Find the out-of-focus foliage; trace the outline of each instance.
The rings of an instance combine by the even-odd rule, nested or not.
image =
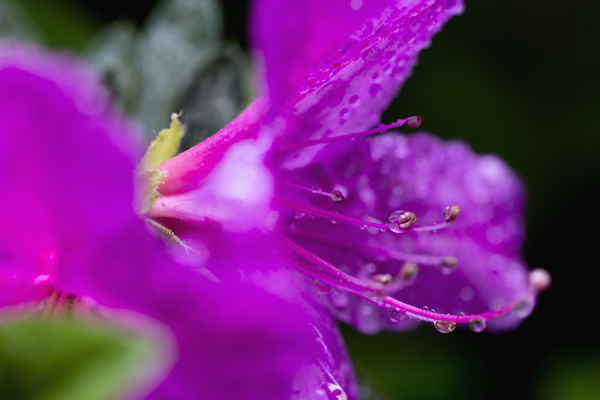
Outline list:
[[[234,118],[250,100],[248,64],[246,57],[236,44],[222,42],[222,16],[219,4],[212,0],[164,0],[157,5],[148,18],[142,30],[137,32],[134,25],[125,21],[117,21],[106,28],[93,39],[86,50],[89,58],[104,75],[114,94],[126,110],[142,122],[149,134],[165,126],[171,113],[182,111],[182,121],[188,129],[182,143],[183,150],[193,146],[214,133]]]
[[[147,365],[154,357],[154,343],[125,331],[95,324],[83,324],[65,320],[61,322],[23,320],[19,322],[0,325],[0,399],[11,399],[101,400],[120,396],[141,378],[140,374],[147,370]]]
[[[46,40],[43,33],[41,31],[24,8],[20,4],[10,0],[2,0],[0,3],[0,38],[12,38],[39,43],[44,43]]]

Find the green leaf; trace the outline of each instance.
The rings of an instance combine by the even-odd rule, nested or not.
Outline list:
[[[46,40],[40,28],[38,27],[29,14],[20,4],[10,0],[2,0],[0,3],[0,39],[11,38],[38,43],[44,43]]]
[[[150,340],[128,332],[94,324],[76,324],[71,321],[53,322],[23,320],[19,322],[0,326],[0,398],[5,399],[94,400],[119,398],[140,379],[140,371],[145,370],[152,361],[156,361],[156,346]]]

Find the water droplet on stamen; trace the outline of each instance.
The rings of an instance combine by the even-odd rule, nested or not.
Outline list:
[[[463,316],[466,314],[463,312],[459,312],[458,316],[459,314],[459,316]]]
[[[313,185],[311,189],[312,193],[319,193],[323,190],[322,189],[321,187],[317,185]]]
[[[429,307],[425,306],[424,305],[423,310],[428,311],[429,311]]]
[[[482,332],[486,327],[486,323],[485,319],[474,319],[469,322],[469,326],[472,331],[478,333]]]
[[[377,129],[379,133],[385,133],[387,129],[387,125],[386,125],[382,123],[383,124],[378,125]]]
[[[457,268],[457,259],[454,257],[447,256],[449,257],[444,257],[441,262],[438,266],[438,268],[442,274],[447,276],[454,272]]]
[[[403,320],[405,316],[399,312],[395,310],[390,310],[392,309],[388,310],[388,317],[391,322],[395,323],[399,322]]]
[[[420,126],[423,120],[423,118],[419,116],[413,116],[408,119],[407,124],[410,128],[416,128]]]
[[[444,209],[443,214],[444,220],[447,222],[452,222],[456,220],[459,215],[461,210],[460,206],[456,205],[454,206],[449,206]]]
[[[402,210],[398,210],[390,215],[388,221],[388,225],[391,231],[395,233],[401,233],[405,231],[410,230],[414,224],[418,220],[414,213]]]
[[[340,203],[344,202],[345,198],[342,192],[338,190],[333,190],[330,196],[331,201],[335,202],[336,203]]]
[[[435,321],[434,325],[437,330],[442,333],[449,333],[455,330],[457,326],[457,323],[453,322],[445,321],[437,320],[439,321]]]
[[[327,294],[329,293],[331,288],[330,286],[323,283],[318,280],[315,280],[314,283],[314,287],[316,292],[320,294]]]

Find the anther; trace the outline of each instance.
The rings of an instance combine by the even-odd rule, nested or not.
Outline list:
[[[456,205],[454,206],[449,206],[444,209],[443,216],[446,222],[452,222],[456,220],[459,215],[461,210],[460,206]]]
[[[551,277],[549,273],[545,270],[540,268],[537,268],[530,271],[528,279],[529,281],[529,285],[530,289],[537,293],[539,293],[545,290],[550,286],[551,282]]]
[[[402,231],[406,231],[411,229],[417,220],[416,214],[406,211],[400,210],[391,214],[388,220],[388,225],[391,231],[398,233]]]
[[[421,124],[423,120],[424,119],[420,116],[415,116],[407,118],[406,124],[411,128],[418,128]]]
[[[418,272],[418,265],[413,262],[405,262],[400,269],[397,275],[397,279],[403,283],[406,284],[412,281],[417,276]]]
[[[377,283],[388,285],[392,283],[393,279],[392,275],[388,274],[378,274],[371,276],[371,280]]]
[[[442,259],[442,260],[439,266],[438,267],[440,271],[443,275],[449,275],[457,269],[457,267],[458,263],[456,258],[451,256],[447,256]]]
[[[286,180],[278,181],[278,182],[284,185],[311,192],[311,193],[316,194],[322,195],[330,198],[330,200],[336,203],[342,203],[345,199],[343,193],[339,190],[334,190],[330,192],[323,191],[321,187],[317,185],[314,185],[310,188],[295,184],[290,182]]]

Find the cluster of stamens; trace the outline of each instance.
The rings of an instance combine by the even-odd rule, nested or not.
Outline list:
[[[374,251],[386,253],[389,257],[403,262],[396,276],[389,274],[375,274],[366,280],[361,280],[342,271],[299,245],[287,237],[284,242],[288,250],[289,265],[306,276],[314,280],[316,290],[324,295],[332,288],[345,291],[365,300],[387,311],[389,319],[394,323],[403,320],[405,316],[433,323],[436,329],[443,333],[453,332],[458,323],[468,323],[472,331],[479,332],[484,331],[488,320],[504,316],[512,312],[516,315],[524,317],[533,306],[533,296],[549,287],[550,277],[546,271],[539,269],[531,271],[529,277],[529,285],[525,291],[510,303],[496,309],[478,314],[468,315],[461,313],[457,315],[441,314],[426,308],[418,308],[395,299],[389,295],[398,291],[412,283],[418,274],[419,265],[436,265],[443,275],[449,275],[457,269],[458,263],[456,257],[413,254],[407,254],[392,249],[361,247],[353,243],[350,250],[368,255]],[[395,211],[389,216],[387,225],[372,217],[359,219],[296,202],[275,197],[274,204],[293,211],[297,219],[308,215],[314,218],[326,219],[335,224],[339,223],[364,229],[372,229],[384,232],[389,231],[399,234],[433,232],[452,226],[460,214],[460,205],[447,206],[443,211],[443,222],[426,226],[416,226],[417,217],[413,212],[401,210]],[[381,125],[373,130],[335,137],[292,144],[277,150],[277,152],[357,137],[380,132],[405,124],[411,127],[418,127],[422,121],[422,117],[410,117],[389,125]],[[310,188],[285,180],[278,183],[297,189],[328,197],[335,203],[342,203],[345,199],[344,193],[338,190],[327,192],[316,186]],[[343,247],[350,246],[318,234],[284,227],[283,230],[290,236],[315,240],[320,243]]]

